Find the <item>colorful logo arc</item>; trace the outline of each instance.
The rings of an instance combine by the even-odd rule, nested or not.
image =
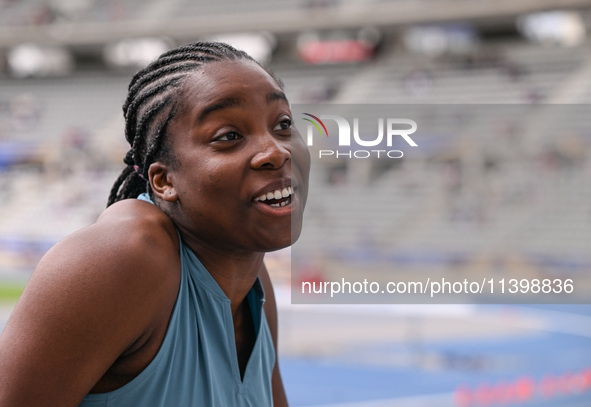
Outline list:
[[[324,135],[325,133],[328,138],[328,133],[326,127],[322,121],[317,117],[311,114],[307,113],[303,113],[303,114],[311,117],[321,124],[320,125],[324,128]],[[303,118],[303,120],[305,120],[313,124],[319,131],[322,136],[323,133],[318,124],[311,120],[307,118]]]

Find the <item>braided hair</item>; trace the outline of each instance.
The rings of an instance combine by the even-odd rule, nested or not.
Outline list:
[[[185,79],[193,72],[199,69],[206,63],[217,61],[229,61],[242,59],[257,62],[244,52],[223,43],[205,42],[199,42],[179,47],[163,54],[145,68],[136,73],[129,85],[127,98],[123,106],[123,112],[125,120],[125,137],[131,146],[123,161],[127,166],[118,177],[111,190],[108,200],[107,207],[120,200],[137,197],[142,192],[152,193],[148,179],[148,171],[151,164],[158,161],[169,163],[174,161],[174,156],[167,139],[167,127],[178,111],[178,96]],[[266,70],[282,88],[282,84],[270,71]]]

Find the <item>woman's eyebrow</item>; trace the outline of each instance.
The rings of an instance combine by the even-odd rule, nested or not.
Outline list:
[[[202,112],[199,116],[197,120],[199,122],[205,118],[209,114],[217,110],[233,107],[240,107],[244,104],[241,100],[234,98],[228,98],[220,101],[204,108]]]
[[[283,92],[272,92],[267,95],[267,102],[270,103],[277,100],[283,100],[288,103],[290,103],[289,102],[286,96]]]

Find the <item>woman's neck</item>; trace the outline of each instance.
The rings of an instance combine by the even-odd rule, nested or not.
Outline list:
[[[235,314],[238,308],[252,287],[258,275],[263,262],[264,253],[260,252],[233,251],[220,249],[202,241],[193,234],[185,230],[181,227],[177,226],[185,245],[191,249],[214,279],[231,302],[232,313]]]

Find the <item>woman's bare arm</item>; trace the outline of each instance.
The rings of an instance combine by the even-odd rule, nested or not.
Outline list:
[[[0,338],[0,405],[4,407],[19,406],[77,406],[119,357],[140,340],[145,341],[164,317],[167,322],[166,309],[161,305],[175,300],[179,277],[171,277],[170,267],[175,265],[175,259],[161,253],[175,253],[175,243],[166,232],[158,231],[150,217],[126,216],[128,204],[123,203],[113,208],[96,223],[65,238],[50,250],[39,263],[24,291]]]
[[[273,287],[266,267],[263,262],[259,275],[265,292],[266,300],[264,305],[266,317],[268,322],[277,355],[278,354],[277,339],[277,327],[278,323],[277,314],[277,310]],[[278,364],[278,356],[277,357],[272,377],[273,401],[274,407],[287,407],[288,404]]]

